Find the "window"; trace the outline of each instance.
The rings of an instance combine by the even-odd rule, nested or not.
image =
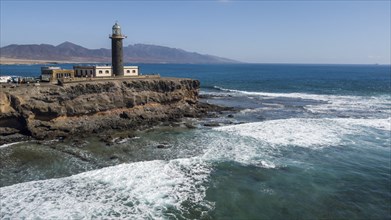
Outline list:
[[[105,73],[109,73],[109,70],[106,70]]]
[[[102,74],[104,72],[101,70],[99,70],[99,74]]]
[[[134,73],[136,73],[136,70],[131,71]]]
[[[130,70],[127,70],[127,73],[130,73]]]

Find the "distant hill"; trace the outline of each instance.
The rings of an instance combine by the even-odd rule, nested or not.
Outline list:
[[[65,42],[56,46],[45,44],[18,45],[14,44],[0,48],[0,57],[19,59],[44,60],[57,60],[71,62],[111,62],[111,50],[103,48],[99,49],[88,49],[70,42]],[[197,64],[220,63],[238,63],[238,61],[233,60],[210,55],[205,55],[180,49],[154,45],[140,44],[124,46],[124,62],[145,63],[182,63]]]

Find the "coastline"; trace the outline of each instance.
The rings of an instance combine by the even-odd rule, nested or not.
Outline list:
[[[199,81],[190,79],[175,78],[133,79],[129,78],[106,81],[90,81],[65,84],[61,86],[52,85],[28,86],[13,88],[6,88],[0,91],[0,145],[18,141],[35,140],[61,139],[77,137],[93,134],[100,136],[106,136],[105,140],[111,139],[112,134],[121,131],[129,131],[124,137],[128,137],[133,131],[146,129],[161,124],[175,126],[184,118],[201,118],[211,114],[211,112],[220,112],[232,109],[199,102]],[[194,127],[190,124],[186,127]]]
[[[88,127],[85,118],[91,121],[90,125],[96,126],[100,115],[105,113],[108,119],[120,122],[144,122],[121,128],[119,123],[100,123],[106,126],[94,133],[81,130],[66,137],[36,139],[2,148],[0,161],[2,208],[5,218],[35,218],[49,216],[62,219],[69,213],[69,217],[93,218],[97,215],[109,216],[108,212],[114,211],[124,218],[136,218],[145,213],[155,214],[159,218],[226,218],[245,219],[261,217],[290,218],[354,218],[358,216],[380,219],[389,217],[389,202],[385,196],[389,192],[390,174],[389,160],[390,122],[389,68],[369,66],[286,66],[243,65],[231,66],[181,66],[171,65],[151,66],[145,65],[147,71],[158,69],[163,76],[197,78],[202,84],[196,103],[180,102],[187,90],[174,80],[158,79],[119,81],[82,84],[67,84],[63,87],[54,85],[46,87],[41,83],[38,95],[30,92],[35,85],[25,85],[19,90],[21,94],[12,93],[15,108],[20,107],[20,112],[34,113],[28,122],[31,127],[41,125],[44,133],[56,128],[55,123],[42,121],[49,112],[64,115],[81,128]],[[214,112],[206,106],[209,114],[201,111],[202,102],[236,108],[237,112]],[[138,105],[132,108],[141,114],[131,114],[130,109],[118,108],[126,97],[132,100],[132,93]],[[204,117],[198,118],[182,115],[186,109],[179,106],[197,109]],[[114,110],[103,111],[103,101],[112,99]],[[178,97],[176,101],[163,103],[166,97]],[[158,108],[165,111],[167,117],[158,117]],[[88,106],[90,110],[99,109],[100,113],[81,111]],[[31,102],[40,103],[40,108],[32,108]],[[200,208],[199,204],[212,204],[207,208]],[[35,98],[27,100],[26,92]],[[140,104],[149,96],[148,104]],[[74,112],[84,116],[70,116]],[[191,200],[196,194],[200,200]],[[70,106],[62,111],[62,106]],[[25,103],[17,104],[18,99]],[[190,214],[182,215],[183,210]],[[177,201],[178,196],[185,199]]]
[[[24,59],[10,58],[4,57],[0,57],[0,65],[24,65],[43,64],[59,64],[78,63],[100,63],[96,61],[80,60],[82,59],[74,60],[46,60]]]

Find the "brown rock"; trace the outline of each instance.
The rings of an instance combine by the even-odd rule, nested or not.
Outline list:
[[[23,130],[34,138],[43,139],[87,134],[93,132],[97,133],[109,129],[142,129],[156,124],[161,121],[165,121],[188,116],[195,116],[197,111],[199,81],[188,79],[165,78],[157,79],[124,79],[100,81],[93,81],[74,83],[67,83],[62,86],[48,85],[43,84],[39,87],[29,87],[5,88],[0,91],[0,126],[2,134],[11,134]],[[10,124],[18,124],[18,128],[8,128]]]

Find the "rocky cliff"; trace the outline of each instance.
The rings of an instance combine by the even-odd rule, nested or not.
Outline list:
[[[31,86],[26,85],[14,88],[3,86],[0,91],[0,134],[3,144],[7,136],[17,138],[21,134],[38,139],[46,139],[101,132],[110,129],[136,129],[148,127],[159,122],[176,120],[182,117],[197,117],[206,112],[205,108],[198,104],[199,81],[188,79],[166,78],[159,78],[155,79],[139,79],[96,81],[66,84],[62,86],[52,85]]]

